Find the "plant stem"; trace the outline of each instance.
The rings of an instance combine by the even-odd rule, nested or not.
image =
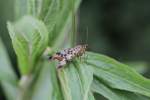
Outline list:
[[[26,75],[22,76],[22,77],[19,83],[19,88],[18,95],[16,100],[28,100],[26,99],[27,97],[27,92],[29,87],[31,83],[33,78],[32,77],[31,75]]]

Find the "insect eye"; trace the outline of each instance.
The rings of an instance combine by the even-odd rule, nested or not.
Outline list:
[[[62,53],[58,52],[55,54],[59,55]]]
[[[51,60],[52,58],[52,56],[51,56],[47,59]]]
[[[84,48],[87,48],[89,46],[86,44],[85,43]]]

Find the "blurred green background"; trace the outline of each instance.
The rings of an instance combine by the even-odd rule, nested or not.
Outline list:
[[[88,32],[89,34],[88,39],[89,49],[92,51],[98,52],[112,57],[115,58],[120,61],[131,62],[146,62],[149,66],[148,62],[150,61],[150,27],[150,0],[135,0],[137,1],[129,0],[83,0],[79,12],[79,33],[81,33],[83,38],[85,42],[86,38],[86,30],[88,26]],[[149,71],[147,70],[146,76],[149,77]],[[81,35],[78,35],[79,39]]]
[[[149,67],[150,55],[149,56],[150,51],[150,0],[82,0],[82,1],[78,14],[78,24],[79,22],[78,29],[78,43],[86,43],[86,39],[87,27],[88,29],[88,37],[87,42],[89,46],[89,50],[92,51],[98,52],[112,57],[120,61],[130,63],[134,66],[135,65],[140,66],[145,68],[145,66]],[[14,0],[0,0],[0,36],[2,39],[6,47],[11,60],[13,66],[17,73],[18,73],[16,66],[17,66],[16,59],[16,57],[13,50],[6,26],[6,21],[9,20],[13,20],[13,6]],[[150,70],[146,69],[143,74],[147,77],[150,77]],[[4,100],[4,97],[2,91],[0,91],[0,100]]]

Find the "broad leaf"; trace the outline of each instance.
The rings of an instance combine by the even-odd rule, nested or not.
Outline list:
[[[88,56],[87,63],[92,67],[94,71],[94,75],[96,75],[99,79],[103,80],[105,84],[106,84],[112,88],[123,90],[124,90],[141,94],[150,97],[150,80],[145,78],[136,72],[136,71],[129,67],[128,66],[116,61],[116,60],[110,58],[103,55],[98,54],[94,53],[88,52]]]
[[[61,92],[58,82],[56,74],[56,70],[55,66],[57,66],[52,62],[48,63],[50,62],[45,61],[43,66],[41,66],[40,74],[36,82],[33,87],[32,96],[32,100],[63,100],[63,97],[61,96]]]
[[[92,82],[93,78],[93,74],[92,70],[89,70],[88,67],[83,64],[78,64],[80,63],[74,62],[76,63],[75,65],[71,64],[68,67],[61,70],[58,70],[59,77],[63,93],[65,100],[92,100],[91,97],[92,99],[91,95],[89,99],[89,96],[90,86]]]
[[[72,16],[75,16],[78,8],[81,1],[82,0],[14,0],[16,1],[15,6],[15,13],[16,19],[18,19],[25,15],[31,15],[42,20],[46,25],[49,33],[49,41],[52,41],[48,43],[50,44],[48,45],[52,45],[54,49],[55,49],[61,46],[64,41],[63,40],[67,34],[68,33],[71,31],[71,23],[73,19],[72,20]]]
[[[4,91],[7,99],[10,100],[14,100],[16,99],[17,91],[17,79],[16,75],[13,70],[9,60],[8,56],[6,52],[6,50],[3,44],[2,43],[1,39],[0,41],[0,65],[1,63],[0,68],[0,84],[1,84]]]
[[[145,97],[137,94],[126,91],[119,90],[113,89],[107,86],[103,83],[102,82],[97,80],[98,79],[94,79],[93,83],[92,84],[92,91],[100,94],[107,98],[107,99],[112,100],[149,100],[150,98]]]
[[[44,24],[40,21],[34,18],[29,16],[26,16],[22,18],[22,19],[15,23],[12,23],[8,22],[8,27],[9,33],[11,37],[13,46],[18,58],[18,61],[21,73],[24,74],[26,74],[33,70],[33,66],[35,66],[38,60],[45,49],[47,45],[48,41],[48,33],[46,28]]]

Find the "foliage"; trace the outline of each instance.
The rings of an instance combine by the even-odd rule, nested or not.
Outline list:
[[[150,80],[144,77],[128,66],[117,61],[113,59],[103,55],[91,52],[86,52],[87,58],[83,56],[81,60],[75,59],[71,62],[66,65],[63,69],[58,70],[56,69],[57,63],[52,61],[53,62],[48,62],[48,60],[43,57],[46,46],[50,48],[50,54],[57,50],[67,46],[72,46],[67,42],[71,42],[69,36],[74,36],[71,30],[72,23],[73,17],[79,6],[80,0],[29,0],[16,0],[15,10],[16,20],[15,22],[7,22],[8,29],[12,42],[13,47],[17,56],[19,72],[21,73],[21,77],[19,80],[16,76],[9,61],[5,48],[3,45],[2,41],[0,41],[0,64],[1,62],[0,71],[0,79],[2,87],[8,100],[67,100],[95,100],[93,93],[97,93],[101,95],[110,100],[150,100]],[[69,38],[68,41],[64,41],[67,34],[69,34],[67,38]]]

